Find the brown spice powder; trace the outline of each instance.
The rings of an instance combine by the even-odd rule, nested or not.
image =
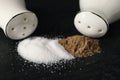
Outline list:
[[[91,56],[95,54],[100,53],[100,51],[99,40],[90,38],[85,36],[75,35],[76,36],[71,36],[64,39],[59,40],[59,43],[70,53],[74,56],[77,57],[81,58],[82,57],[86,57]]]

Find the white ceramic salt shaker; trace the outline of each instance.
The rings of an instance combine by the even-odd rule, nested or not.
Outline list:
[[[33,12],[29,11],[25,8],[25,1],[23,0],[0,0],[0,26],[4,31],[4,32],[6,35],[8,37],[15,40],[22,39],[28,36],[34,32],[37,26],[38,22],[38,20],[36,16]]]
[[[108,25],[113,22],[119,19],[120,19],[120,0],[79,0],[79,1],[81,12],[78,13],[75,17],[74,22],[75,26],[79,32],[83,34],[84,35],[95,38],[101,37],[105,35],[108,30]]]

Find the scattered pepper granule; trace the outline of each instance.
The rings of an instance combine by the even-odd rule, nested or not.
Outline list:
[[[92,56],[92,55],[100,53],[101,51],[99,44],[99,40],[90,38],[85,36],[75,35],[76,36],[71,36],[64,39],[59,40],[59,43],[70,53],[74,56],[77,57],[82,58],[80,57],[85,57]]]

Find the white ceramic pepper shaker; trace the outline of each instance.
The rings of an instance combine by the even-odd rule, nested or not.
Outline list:
[[[6,35],[8,37],[15,40],[22,39],[28,36],[34,32],[37,26],[38,22],[38,20],[36,16],[33,12],[29,11],[25,8],[25,1],[23,0],[0,0],[0,26],[4,31],[4,32]]]
[[[109,24],[119,19],[120,19],[120,0],[79,0],[79,1],[81,12],[78,13],[75,17],[74,22],[75,26],[79,32],[83,34],[84,35],[95,38],[101,37],[105,35],[108,30],[108,28]]]

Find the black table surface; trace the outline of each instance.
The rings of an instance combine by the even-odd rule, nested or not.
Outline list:
[[[19,56],[16,50],[17,49],[17,45],[19,41],[15,41],[8,38],[7,38],[2,30],[0,30],[0,80],[120,80],[119,74],[120,72],[120,64],[119,66],[120,60],[120,30],[119,32],[120,26],[120,21],[118,21],[112,24],[111,24],[108,32],[104,37],[100,38],[99,38],[102,51],[101,54],[95,55],[91,57],[79,59],[75,59],[70,61],[68,61],[65,63],[61,61],[59,63],[47,66],[48,65],[41,64],[37,64],[30,62],[25,61],[22,57]],[[36,13],[37,16],[39,20],[39,24],[37,30],[29,37],[34,36],[42,36],[50,38],[61,36],[61,37],[65,37],[73,35],[81,35],[75,28],[73,22],[75,16],[79,10],[79,7],[78,0],[26,0],[26,4],[28,9]]]

